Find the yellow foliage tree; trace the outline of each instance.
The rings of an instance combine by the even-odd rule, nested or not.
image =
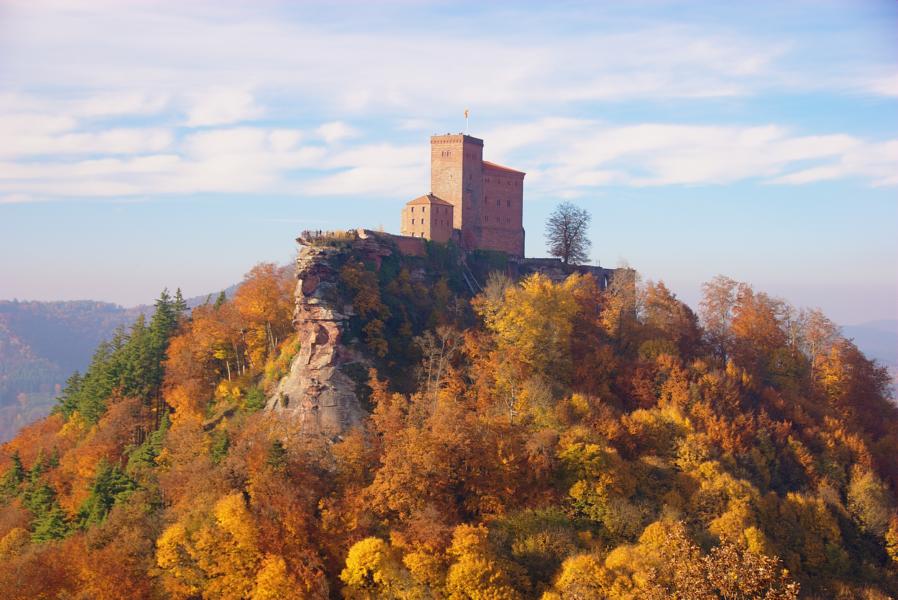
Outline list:
[[[232,493],[221,498],[214,506],[211,515],[204,515],[196,525],[178,521],[166,529],[157,541],[156,563],[168,576],[165,580],[166,589],[173,597],[188,597],[201,594],[203,598],[218,599],[239,599],[248,597],[256,586],[256,571],[261,559],[257,545],[256,533],[252,517],[247,508],[240,493]]]
[[[887,553],[894,563],[898,566],[898,514],[892,517],[889,527],[885,535],[885,541]]]
[[[601,598],[604,594],[606,579],[606,571],[600,559],[592,554],[579,554],[570,557],[564,561],[552,589],[543,594],[542,600],[588,600],[594,598]]]
[[[346,599],[368,599],[381,598],[402,600],[423,597],[416,591],[411,578],[398,556],[397,552],[385,541],[375,537],[369,537],[358,542],[351,547],[347,556],[345,567],[339,577],[346,585],[343,594]]]
[[[305,598],[300,585],[288,571],[286,564],[282,556],[269,554],[265,557],[257,574],[251,600],[300,600]]]
[[[524,597],[522,592],[528,590],[530,582],[520,567],[497,556],[490,546],[487,539],[488,530],[483,526],[460,525],[455,530],[449,553],[455,559],[447,574],[446,587],[450,600],[517,600]]]

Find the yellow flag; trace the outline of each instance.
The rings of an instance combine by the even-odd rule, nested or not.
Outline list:
[[[468,118],[469,114],[469,109],[465,109],[464,111],[464,115],[466,119]]]

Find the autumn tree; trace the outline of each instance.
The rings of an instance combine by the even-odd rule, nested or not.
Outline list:
[[[591,242],[587,236],[591,217],[588,211],[568,202],[564,202],[555,209],[547,221],[545,235],[548,248],[550,255],[560,258],[565,265],[589,262],[589,253],[591,246]]]
[[[262,263],[253,268],[245,277],[233,298],[234,306],[241,317],[246,331],[246,344],[250,364],[259,369],[263,366],[266,356],[272,355],[280,341],[284,339],[291,330],[291,323],[293,307],[292,289],[293,280],[273,263]]]
[[[530,586],[530,581],[520,566],[498,556],[488,539],[488,530],[482,526],[461,525],[454,531],[452,544],[447,553],[455,559],[448,571],[446,579],[446,588],[450,600],[477,599],[488,600],[517,600],[524,597]]]
[[[733,316],[733,310],[736,303],[739,283],[723,275],[719,275],[702,285],[703,296],[700,302],[700,313],[708,340],[717,353],[721,356],[726,357],[731,348],[731,333],[730,329]]]
[[[691,356],[699,347],[701,340],[701,333],[695,313],[665,286],[663,282],[655,283],[649,282],[642,291],[641,312],[641,320],[645,330],[642,335],[650,343],[667,342],[677,355],[685,358]]]

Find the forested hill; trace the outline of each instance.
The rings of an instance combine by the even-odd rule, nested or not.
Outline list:
[[[301,350],[291,324],[295,282],[270,265],[258,265],[231,298],[197,307],[188,315],[182,305],[163,295],[151,315],[103,346],[83,376],[70,379],[54,413],[23,431],[3,448],[0,483],[0,591],[12,598],[412,598],[569,600],[591,598],[885,598],[898,595],[898,412],[886,396],[887,376],[818,312],[799,311],[747,285],[720,278],[708,283],[698,317],[660,283],[599,289],[588,275],[555,282],[537,273],[517,283],[495,272],[474,299],[458,284],[456,256],[432,244],[424,258],[373,261],[345,252],[335,264],[329,303],[344,307],[349,320],[343,344],[374,366],[357,388],[366,412],[358,426],[332,437],[302,435],[299,422],[262,408]]]
[[[84,371],[100,342],[111,339],[117,328],[130,326],[140,315],[148,316],[153,310],[152,304],[127,308],[112,303],[89,300],[52,302],[0,300],[0,442],[10,439],[25,425],[48,414],[67,377],[75,371]],[[190,308],[207,301],[208,295],[185,300]],[[232,295],[234,285],[225,292]]]

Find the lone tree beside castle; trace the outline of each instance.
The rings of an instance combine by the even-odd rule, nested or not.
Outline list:
[[[591,219],[589,212],[568,202],[559,205],[551,215],[547,222],[545,236],[550,255],[561,259],[563,264],[578,264],[589,262],[589,254],[591,243],[587,236],[587,232]]]

